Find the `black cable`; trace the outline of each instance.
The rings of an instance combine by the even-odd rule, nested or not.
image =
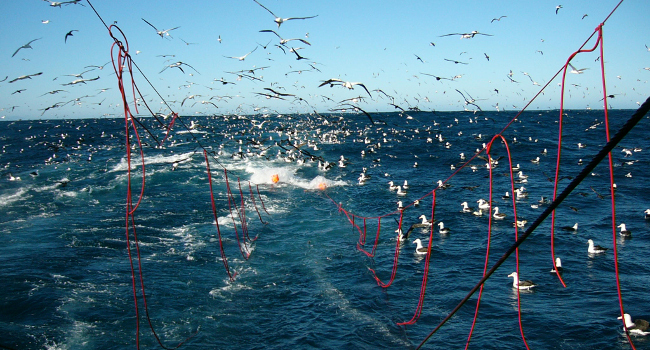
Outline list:
[[[533,232],[568,196],[584,179],[590,175],[595,168],[616,146],[635,126],[650,110],[650,97],[649,97],[614,136],[588,164],[583,169],[576,177],[557,197],[546,209],[530,226],[521,236],[503,255],[459,303],[440,323],[437,327],[432,330],[416,349],[420,349],[436,331],[444,325],[469,299],[480,287],[507,259]]]

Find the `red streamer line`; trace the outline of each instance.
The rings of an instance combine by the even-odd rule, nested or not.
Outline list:
[[[248,249],[242,249],[242,243],[239,237],[239,233],[238,232],[234,214],[233,213],[233,207],[235,207],[235,210],[238,210],[236,204],[235,200],[230,188],[230,184],[228,178],[227,171],[228,170],[224,169],[225,179],[227,191],[228,203],[230,216],[233,224],[239,249],[241,253],[246,261],[250,257],[250,253]],[[244,241],[245,245],[247,243]]]
[[[265,225],[268,224],[268,223],[262,220],[261,216],[256,203],[254,195],[252,189],[251,183],[252,182],[248,181],[250,196],[251,200],[258,215],[258,217],[261,223]]]
[[[412,318],[408,321],[396,324],[399,326],[406,325],[411,325],[417,322],[421,314],[424,301],[424,297],[425,297],[429,271],[431,254],[431,249],[433,238],[433,222],[435,222],[436,191],[432,196],[432,206],[431,217],[430,222],[432,223],[430,229],[430,233],[426,256],[425,260],[425,264],[419,297],[415,312]]]
[[[224,264],[225,269],[229,277],[230,281],[234,281],[234,279],[237,273],[231,274],[224,249],[218,219],[214,197],[212,183],[212,179],[208,157],[206,152],[204,149],[204,156],[206,161],[206,165],[208,177],[213,215],[215,220],[215,224],[217,228],[221,256]]]

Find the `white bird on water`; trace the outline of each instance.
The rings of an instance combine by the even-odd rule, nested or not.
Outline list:
[[[518,275],[516,271],[507,276],[509,277],[513,277],[513,286],[514,288],[518,288],[520,290],[529,290],[537,286],[533,281],[527,280],[522,281],[518,279]]]
[[[588,253],[592,254],[605,253],[608,249],[609,248],[605,248],[598,245],[594,245],[594,244],[593,240],[589,239],[588,242],[589,246],[588,249]]]
[[[641,319],[635,319],[634,322],[629,314],[625,313],[624,315],[625,327],[631,334],[644,336],[650,334],[647,328],[650,328],[650,324],[648,321]],[[623,319],[619,315],[618,320]]]
[[[428,221],[427,217],[425,215],[421,215],[417,218],[421,219],[421,223],[416,224],[412,225],[417,228],[421,228],[430,227],[432,224],[432,222]]]
[[[555,260],[554,268],[549,272],[553,273],[560,272],[560,274],[563,270],[561,262],[561,260],[558,256]]]
[[[422,243],[420,239],[417,239],[412,242],[417,245],[416,248],[416,254],[422,255],[426,255],[428,251],[428,249],[427,247],[423,247]]]
[[[444,234],[446,234],[450,232],[450,229],[444,226],[444,224],[441,220],[438,224],[439,228],[439,233]]]
[[[630,231],[626,229],[626,225],[623,223],[616,227],[619,227],[620,229],[619,234],[624,237],[631,237],[631,231]]]
[[[506,216],[507,215],[503,213],[499,213],[499,209],[498,207],[494,207],[494,211],[493,216],[494,218],[500,220],[505,218]]]

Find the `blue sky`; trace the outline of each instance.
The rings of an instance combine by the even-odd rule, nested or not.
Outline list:
[[[258,0],[280,17],[318,17],[284,22],[279,29],[272,15],[252,0],[198,1],[95,1],[90,1],[109,25],[115,21],[127,37],[133,59],[170,106],[181,115],[201,115],[266,112],[270,113],[321,112],[342,108],[339,101],[360,96],[364,98],[352,103],[369,112],[396,111],[392,103],[403,108],[416,107],[422,110],[462,111],[466,106],[457,89],[477,100],[476,104],[486,110],[517,110],[523,107],[539,90],[554,75],[617,4],[619,0],[525,1],[328,1]],[[47,0],[2,1],[1,8],[6,17],[0,24],[3,39],[0,56],[0,81],[0,118],[7,120],[38,118],[50,119],[121,116],[122,104],[111,64],[82,74],[85,79],[100,77],[84,84],[62,85],[79,78],[68,76],[111,61],[111,37],[86,1],[54,8]],[[624,1],[604,27],[604,50],[608,94],[617,95],[609,101],[611,108],[634,108],[647,98],[650,61],[650,25],[645,17],[650,11],[650,1]],[[586,68],[582,74],[567,74],[566,107],[602,109],[600,67],[597,52],[577,55],[572,62],[577,69]],[[559,109],[560,89],[558,77],[528,109]],[[134,77],[152,110],[165,114],[170,112],[138,72]],[[358,85],[352,91],[340,86],[318,86],[330,78],[362,83],[370,90],[372,98]],[[304,38],[310,45],[292,40],[282,52],[276,35],[259,31],[272,29],[284,38]],[[282,100],[258,95],[270,90],[299,96]],[[475,30],[490,35],[461,40],[459,35],[440,37],[450,33],[468,33]],[[254,81],[227,72],[256,69]],[[178,27],[163,39],[142,18],[161,30]],[[197,70],[184,66],[184,73],[177,68],[162,68],[180,60]],[[289,47],[302,48],[298,51],[306,60],[297,60]],[[244,61],[225,57],[244,55],[257,47]],[[31,49],[15,50],[37,37]],[[18,77],[43,72],[37,76],[8,83]],[[439,81],[422,73],[448,78]],[[78,29],[64,42],[65,33]],[[221,84],[220,79],[236,84]]]

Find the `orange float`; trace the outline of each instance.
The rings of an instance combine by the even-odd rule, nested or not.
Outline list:
[[[271,177],[271,179],[274,184],[279,182],[279,178],[278,174],[273,174]]]

